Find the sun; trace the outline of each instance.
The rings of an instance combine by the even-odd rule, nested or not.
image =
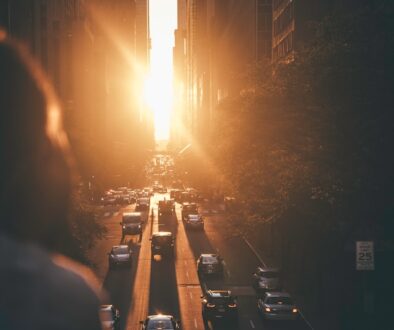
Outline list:
[[[174,43],[174,32],[176,28],[177,20],[177,0],[150,0],[149,5],[150,15],[150,34],[152,42],[152,46],[150,60],[150,76],[145,80],[144,93],[145,102],[153,113],[154,118],[155,136],[156,140],[168,140],[170,136],[171,123],[170,121],[173,104],[173,62],[172,55]]]

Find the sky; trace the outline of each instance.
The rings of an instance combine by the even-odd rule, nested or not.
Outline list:
[[[177,20],[177,0],[150,0],[150,32],[152,45],[151,54],[151,72],[149,82],[148,102],[153,110],[155,121],[155,136],[157,140],[168,139],[170,126],[170,119],[172,103],[172,77],[173,73],[172,54],[174,43],[174,32],[176,28]]]

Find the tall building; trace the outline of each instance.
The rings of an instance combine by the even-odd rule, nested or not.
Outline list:
[[[262,60],[270,61],[272,52],[272,0],[185,0],[179,2],[182,6],[186,6],[186,32],[183,40],[179,30],[175,34],[180,46],[182,39],[185,43],[186,67],[185,81],[186,91],[186,107],[184,119],[189,130],[202,141],[208,135],[210,123],[214,115],[214,110],[218,103],[225,97],[238,94],[244,85],[241,76],[249,67]],[[176,56],[179,56],[180,48],[176,46]],[[183,11],[178,14],[178,18],[184,17]]]

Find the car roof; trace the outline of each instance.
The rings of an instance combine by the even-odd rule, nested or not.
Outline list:
[[[226,298],[231,296],[231,291],[227,290],[208,290],[207,293],[210,297],[215,298]]]
[[[291,298],[291,295],[289,293],[285,292],[267,292],[264,294],[268,297],[286,297]]]
[[[159,231],[160,232],[155,232],[151,235],[154,236],[172,236],[172,233],[171,232]]]
[[[147,319],[152,320],[172,320],[173,318],[173,316],[171,315],[163,315],[160,314],[156,315],[149,315],[147,318]]]
[[[264,272],[280,272],[280,269],[278,268],[271,267],[273,268],[271,268],[259,266],[260,267],[257,267],[258,270]]]
[[[111,247],[113,248],[111,249],[129,248],[129,246],[127,245],[115,245]]]
[[[220,256],[217,254],[201,254],[200,257],[205,258],[206,258],[215,257],[213,258]]]
[[[141,212],[125,212],[124,211],[123,216],[127,216],[126,217],[128,216],[133,217],[141,216]]]

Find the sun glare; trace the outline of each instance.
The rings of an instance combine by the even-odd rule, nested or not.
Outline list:
[[[177,13],[176,7],[177,3],[176,0],[150,0],[150,33],[152,41],[152,46],[150,60],[150,74],[145,83],[144,98],[154,115],[155,135],[156,140],[165,140],[169,139],[170,131],[170,121],[173,102],[173,93],[172,89],[173,83],[173,74],[172,51],[174,44],[174,30],[176,29]]]

